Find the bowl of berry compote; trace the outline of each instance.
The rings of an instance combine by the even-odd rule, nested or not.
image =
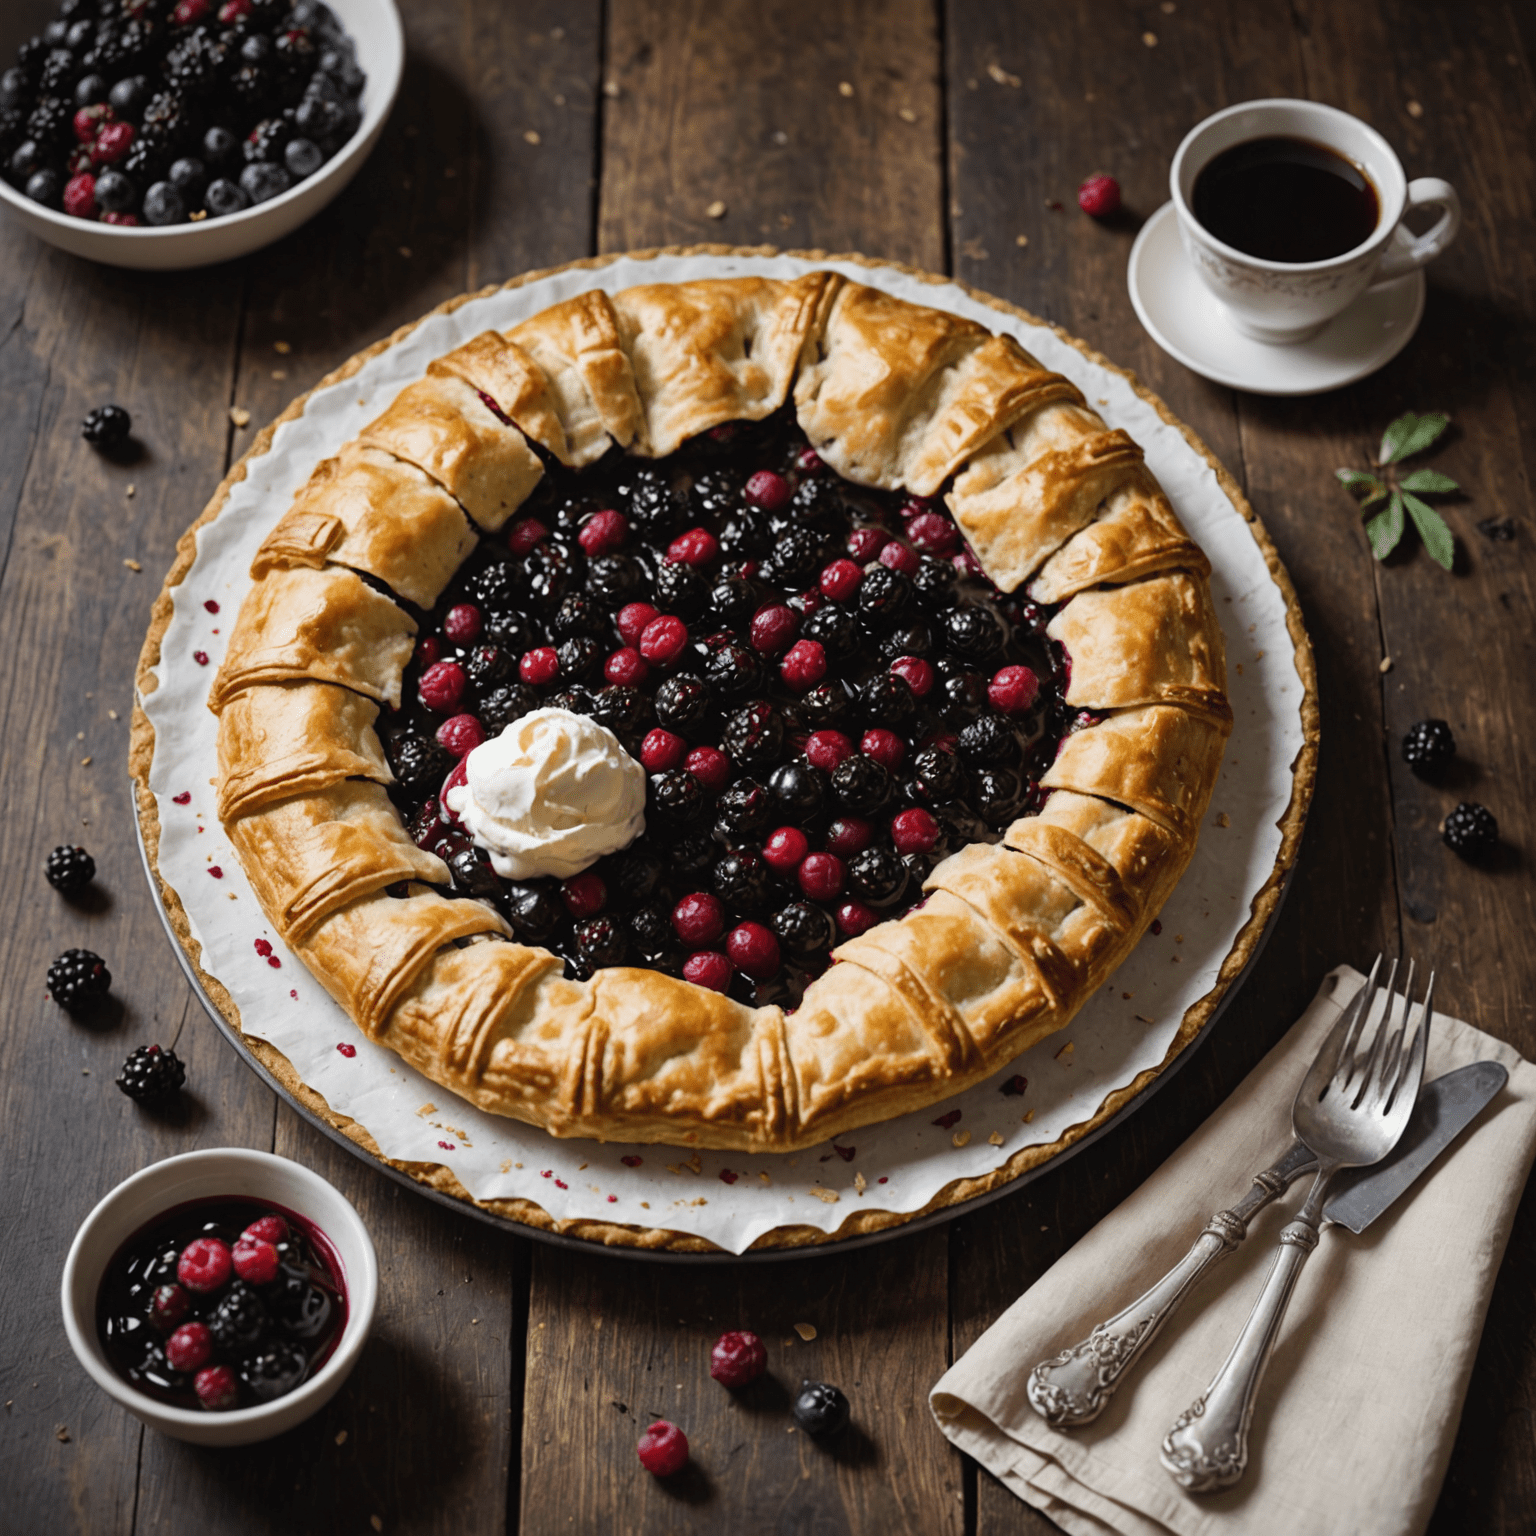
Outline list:
[[[377,1265],[371,1239],[352,1205],[322,1178],[290,1160],[247,1149],[214,1149],[172,1158],[144,1169],[106,1195],[82,1225],[67,1259],[63,1280],[63,1316],[74,1352],[99,1385],[143,1421],[178,1439],[213,1445],[246,1445],[281,1433],[317,1412],[341,1386],[358,1357],[372,1322],[377,1292]]]

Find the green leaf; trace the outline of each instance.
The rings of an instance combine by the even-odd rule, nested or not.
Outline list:
[[[1428,413],[1421,416],[1408,411],[1388,425],[1383,437],[1378,457],[1379,464],[1392,463],[1425,450],[1437,440],[1449,423],[1449,417],[1442,413]]]
[[[1394,491],[1386,508],[1367,521],[1366,529],[1374,555],[1379,560],[1384,560],[1398,544],[1404,531],[1404,498]]]
[[[1419,469],[1400,479],[1399,486],[1405,491],[1423,494],[1439,494],[1448,493],[1459,489],[1457,482],[1439,472],[1429,469]]]
[[[1359,500],[1362,508],[1367,508],[1384,499],[1389,494],[1389,489],[1379,478],[1364,472],[1342,468],[1335,471],[1336,476]]]
[[[1448,572],[1453,568],[1455,553],[1455,538],[1438,511],[1411,493],[1405,492],[1400,497],[1416,526],[1432,558]]]

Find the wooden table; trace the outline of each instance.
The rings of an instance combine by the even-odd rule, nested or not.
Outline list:
[[[942,1440],[925,1407],[928,1387],[1013,1298],[1181,1143],[1296,1016],[1328,966],[1401,946],[1441,966],[1443,1005],[1536,1053],[1531,742],[1536,733],[1531,487],[1536,468],[1535,12],[1520,4],[1227,0],[987,5],[975,0],[677,0],[410,0],[405,87],[380,146],[354,186],[313,223],[274,248],[226,268],[157,277],[94,267],[0,228],[0,793],[5,807],[0,917],[5,1283],[0,1289],[0,1525],[19,1532],[825,1532],[1006,1533],[1050,1528]],[[124,763],[133,661],[174,542],[256,428],[343,358],[457,292],[588,253],[708,240],[864,252],[954,274],[1050,318],[1140,373],[1231,467],[1274,536],[1299,590],[1320,663],[1322,768],[1296,885],[1238,1005],[1145,1112],[1021,1193],[954,1224],[855,1255],[691,1272],[513,1239],[404,1191],[309,1129],[236,1060],[183,983],[138,864]],[[59,1327],[58,1270],[80,1218],[105,1190],[149,1160],[220,1143],[271,1148],[320,1169],[354,1200],[373,1229],[383,1270],[379,1326],[354,1377],[328,1409],[284,1440],[243,1452],[207,1453],[146,1433],[84,1378]],[[1211,386],[1162,355],[1135,322],[1123,276],[1135,229],[1165,198],[1169,157],[1189,125],[1230,101],[1310,95],[1366,116],[1396,144],[1410,173],[1450,178],[1467,202],[1462,238],[1431,271],[1424,325],[1402,356],[1374,379],[1320,400],[1276,402]],[[1434,1530],[1528,1530],[1536,1483],[1529,1405],[1536,1390],[1536,1195],[1525,1200],[1500,1277]],[[1432,461],[1468,488],[1447,510],[1462,549],[1454,577],[1413,547],[1377,566],[1333,468],[1365,464],[1385,422],[1405,409],[1450,411],[1455,427]],[[109,1031],[72,1025],[43,995],[46,964],[70,944],[104,953],[125,1012]],[[173,1046],[189,1064],[186,1114],[155,1119],[115,1092],[110,1080],[129,1049],[152,1040]],[[843,1384],[859,1429],[837,1453],[786,1432],[787,1389],[806,1374]],[[707,1378],[711,1340],[734,1325],[762,1332],[775,1361],[773,1384],[733,1401]],[[1462,796],[1491,805],[1507,842],[1493,868],[1466,866],[1441,844],[1436,824]],[[659,1413],[686,1426],[696,1465],[676,1490],[653,1481],[633,1459],[638,1429]],[[1424,715],[1450,720],[1462,754],[1449,783],[1423,784],[1399,760],[1400,734]],[[83,412],[109,399],[130,407],[145,455],[128,467],[98,458],[78,437]],[[82,841],[98,859],[100,900],[70,909],[42,881],[43,856],[59,841]],[[1101,225],[1074,208],[1076,184],[1100,168],[1121,180],[1127,209]],[[1478,523],[1507,517],[1513,540],[1490,540]]]

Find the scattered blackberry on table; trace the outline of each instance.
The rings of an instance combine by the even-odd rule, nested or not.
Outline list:
[[[112,403],[95,408],[86,414],[82,424],[82,435],[88,443],[97,448],[108,449],[119,446],[127,440],[132,428],[131,415],[123,408]]]
[[[1447,816],[1442,825],[1442,836],[1447,845],[1462,857],[1472,859],[1485,855],[1497,845],[1499,837],[1497,821],[1487,808],[1474,802],[1461,802]]]
[[[47,988],[54,1001],[67,1011],[76,1012],[98,999],[107,995],[111,985],[111,974],[100,956],[86,949],[72,948],[67,950],[50,965],[47,975]]]
[[[1456,750],[1454,737],[1448,722],[1432,718],[1420,721],[1413,725],[1403,738],[1401,748],[1403,759],[1417,772],[1430,772],[1442,768],[1454,758]]]
[[[83,848],[77,846],[61,845],[50,852],[45,861],[45,872],[48,883],[63,894],[73,894],[83,890],[94,879],[96,867],[91,855]]]
[[[836,1386],[806,1380],[794,1400],[792,1414],[798,1426],[811,1435],[819,1437],[830,1437],[845,1429],[851,1417],[851,1407],[845,1395]]]
[[[185,1083],[185,1066],[174,1052],[152,1045],[138,1048],[128,1057],[115,1081],[121,1091],[136,1102],[148,1104],[164,1103],[176,1094]]]

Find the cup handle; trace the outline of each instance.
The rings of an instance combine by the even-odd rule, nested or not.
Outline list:
[[[1394,280],[1428,263],[1449,247],[1458,232],[1461,218],[1459,196],[1450,184],[1438,178],[1419,178],[1408,184],[1405,211],[1423,207],[1437,207],[1443,210],[1437,222],[1423,235],[1415,236],[1400,222],[1377,270],[1371,287]]]

